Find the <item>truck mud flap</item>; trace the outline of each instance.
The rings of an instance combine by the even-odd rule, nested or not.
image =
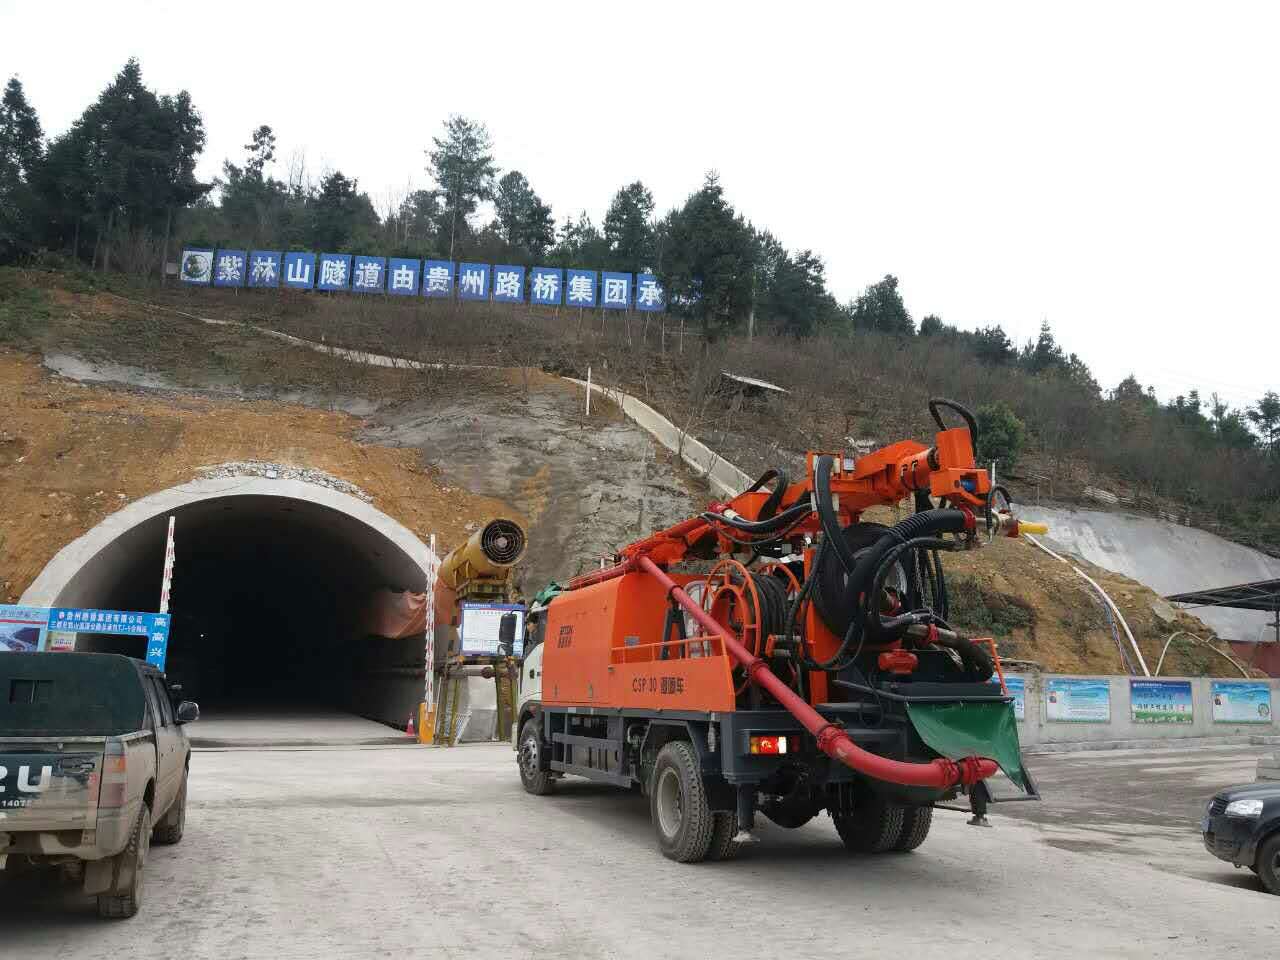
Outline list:
[[[1023,765],[1012,704],[1000,702],[969,702],[929,703],[907,702],[906,707],[911,723],[925,744],[944,757],[955,760],[971,756],[985,757],[995,761],[1014,784],[1030,796],[1036,793],[1033,783]]]

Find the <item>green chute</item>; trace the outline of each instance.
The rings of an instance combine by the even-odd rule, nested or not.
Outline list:
[[[997,702],[954,702],[950,703],[907,703],[907,709],[910,719],[923,741],[937,753],[954,760],[970,756],[986,757],[995,761],[1009,778],[1026,793],[1028,788],[1022,763],[1013,704]]]

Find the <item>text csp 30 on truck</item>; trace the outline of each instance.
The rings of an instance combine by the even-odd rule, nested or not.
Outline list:
[[[799,827],[826,809],[848,848],[868,852],[914,849],[928,834],[934,806],[966,794],[976,824],[994,797],[986,782],[1000,767],[1027,799],[1039,796],[1021,760],[1014,715],[994,646],[973,641],[949,628],[941,553],[978,547],[992,537],[1044,530],[1013,518],[1007,496],[974,461],[976,422],[960,405],[941,399],[929,403],[939,429],[932,447],[905,440],[855,460],[834,453],[808,453],[805,478],[793,484],[782,470],[771,470],[742,495],[621,549],[613,566],[575,579],[534,618],[537,643],[524,662],[515,747],[522,781],[531,794],[548,794],[565,774],[644,790],[662,853],[683,862],[726,858],[750,835],[758,811],[785,828]],[[916,511],[891,527],[860,520],[863,510],[913,497]],[[946,427],[943,410],[960,416],[965,426]]]

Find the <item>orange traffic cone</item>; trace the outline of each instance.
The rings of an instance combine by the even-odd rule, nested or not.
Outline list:
[[[413,714],[411,713],[409,716],[408,722],[406,728],[406,735],[411,738],[416,739],[416,734]]]

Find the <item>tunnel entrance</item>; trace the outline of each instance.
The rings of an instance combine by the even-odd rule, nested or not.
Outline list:
[[[175,567],[170,604],[172,619],[166,671],[211,722],[232,715],[329,717],[344,712],[402,727],[423,694],[424,635],[393,639],[368,634],[368,606],[379,590],[423,592],[426,587],[425,560],[429,549],[402,526],[354,497],[307,483],[246,478],[198,482],[138,501],[64,549],[24,595],[24,602],[42,605],[142,611],[157,610],[168,516],[175,516]],[[144,656],[144,638],[81,635],[76,648]]]

